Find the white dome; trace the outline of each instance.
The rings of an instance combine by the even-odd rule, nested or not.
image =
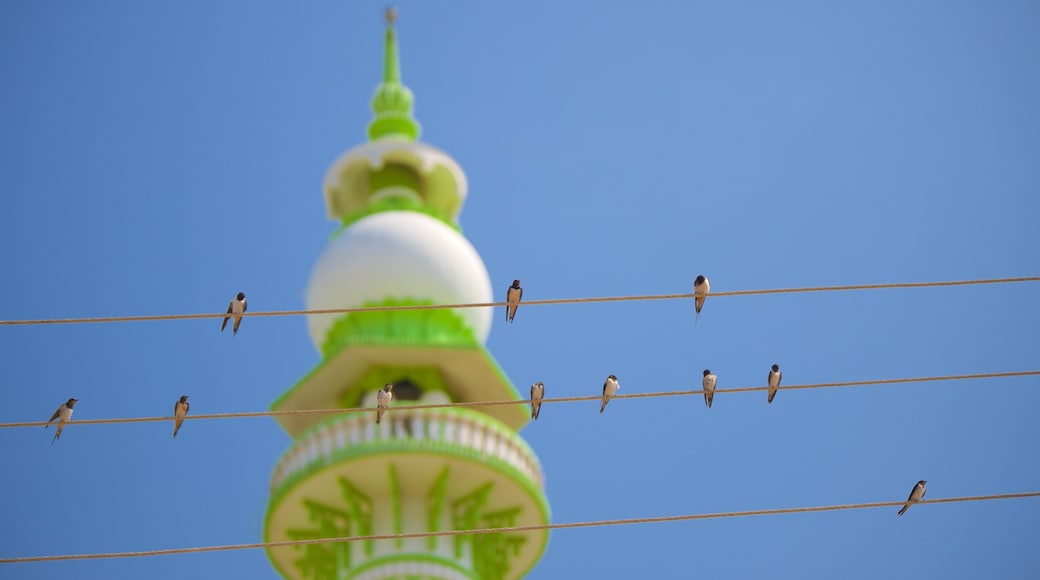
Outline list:
[[[492,302],[492,292],[488,272],[478,253],[462,235],[437,219],[412,211],[386,211],[369,216],[350,225],[332,241],[315,266],[306,295],[307,309],[328,309],[362,306],[366,303],[393,300],[430,301],[437,304],[483,303]],[[493,312],[491,308],[467,308],[453,311],[465,321],[482,344],[489,335]],[[308,315],[309,334],[320,351],[332,324],[343,314]]]

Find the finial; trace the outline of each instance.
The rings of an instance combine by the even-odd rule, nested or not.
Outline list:
[[[372,100],[372,107],[375,117],[369,127],[368,131],[370,139],[374,140],[383,137],[398,136],[413,141],[417,139],[420,131],[418,124],[412,116],[413,97],[411,92],[401,81],[397,42],[394,27],[398,14],[397,8],[389,5],[384,12],[387,25],[386,33],[383,81],[377,87]]]

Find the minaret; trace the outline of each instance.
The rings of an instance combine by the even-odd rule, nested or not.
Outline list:
[[[397,310],[309,316],[309,334],[323,357],[319,364],[271,406],[276,410],[366,407],[372,411],[325,415],[303,414],[276,417],[294,441],[275,467],[265,525],[265,541],[521,526],[550,522],[540,465],[533,451],[516,433],[529,421],[529,405],[416,409],[408,405],[471,401],[523,400],[484,346],[495,312],[488,308]],[[341,223],[314,269],[306,294],[307,309],[405,305],[483,303],[494,301],[488,273],[475,248],[461,235],[457,219],[468,189],[465,174],[448,154],[417,140],[421,129],[412,116],[413,95],[401,82],[394,23],[396,12],[387,10],[384,76],[372,99],[374,118],[368,129],[370,141],[343,154],[326,174],[324,189],[329,216]],[[548,543],[547,530],[279,547],[267,552],[282,576],[301,579],[508,579],[522,577],[536,564]],[[388,382],[393,384],[394,403],[379,425],[375,424],[375,392]]]

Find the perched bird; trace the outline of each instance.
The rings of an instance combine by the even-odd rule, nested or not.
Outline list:
[[[522,298],[523,290],[520,285],[520,280],[515,279],[512,284],[507,290],[506,300],[507,304],[506,309],[507,321],[512,322],[519,304]]]
[[[175,403],[174,412],[175,428],[172,436],[175,438],[189,410],[188,395],[184,395]]]
[[[713,399],[714,392],[717,382],[717,375],[712,374],[710,370],[706,369],[703,372],[702,385],[704,392],[705,403],[709,409],[711,408]]]
[[[599,412],[602,414],[608,402],[616,393],[620,389],[619,384],[615,375],[611,374],[607,378],[603,386],[602,399],[601,407]]]
[[[898,516],[902,516],[907,511],[911,505],[916,503],[924,497],[926,492],[926,480],[920,480],[914,486],[905,504],[898,512]]]
[[[382,390],[377,392],[377,407],[376,424],[380,424],[383,415],[389,407],[390,404],[393,398],[392,392],[393,386],[391,383],[387,383]]]
[[[49,427],[49,424],[58,418],[56,433],[52,439],[52,444],[59,439],[65,423],[70,420],[73,413],[73,409],[78,400],[74,398],[70,398],[67,402],[58,407],[45,426],[45,428]]]
[[[242,318],[241,314],[247,311],[247,302],[244,292],[239,292],[236,297],[229,304],[227,311],[227,315],[223,319],[221,330],[223,332],[228,322],[229,318],[234,318],[233,331],[233,336],[237,334]]]
[[[544,386],[542,382],[538,381],[531,386],[531,416],[532,420],[537,420],[540,412],[541,401],[544,397]]]
[[[767,402],[771,403],[773,400],[781,383],[782,376],[782,372],[777,364],[773,364],[767,378],[768,390],[768,397]]]
[[[695,296],[695,309],[698,320],[706,298],[710,291],[710,284],[707,278],[702,275],[698,275],[694,283],[693,288]]]

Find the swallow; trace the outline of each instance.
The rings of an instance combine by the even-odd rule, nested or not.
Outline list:
[[[709,409],[711,408],[715,389],[717,382],[717,375],[712,374],[710,370],[706,369],[703,372],[702,386],[704,391],[704,397],[706,405]]]
[[[376,424],[380,424],[383,415],[389,407],[390,404],[393,398],[392,392],[393,386],[391,383],[387,383],[382,390],[377,392],[377,405]]]
[[[511,323],[515,316],[517,308],[522,298],[523,290],[520,285],[520,280],[515,279],[512,284],[507,290],[506,301],[507,302],[506,311],[507,321]]]
[[[775,396],[781,383],[782,376],[782,372],[777,364],[773,364],[767,378],[768,390],[768,397],[767,402],[772,403]]]
[[[46,429],[53,420],[58,419],[56,432],[52,440],[52,444],[59,439],[65,423],[70,420],[73,413],[73,409],[78,400],[74,398],[70,398],[67,402],[58,407],[45,426]]]
[[[698,275],[694,283],[693,288],[695,296],[695,306],[696,316],[698,320],[706,298],[710,291],[710,284],[707,278],[702,275]]]
[[[172,436],[175,438],[183,422],[183,421],[189,410],[188,395],[184,395],[175,403],[174,412],[175,428]]]
[[[234,318],[233,331],[233,336],[237,334],[242,318],[241,314],[247,311],[247,302],[244,292],[239,292],[236,297],[230,302],[227,310],[227,314],[223,319],[221,330],[223,332],[228,322],[229,318]]]
[[[542,382],[538,381],[531,386],[531,416],[532,420],[537,420],[540,412],[541,401],[544,397],[544,386]]]
[[[619,384],[615,375],[611,374],[607,378],[603,386],[602,399],[601,407],[599,412],[602,414],[608,402],[616,393],[620,389]]]
[[[916,503],[924,497],[926,492],[926,480],[921,480],[916,483],[903,507],[899,510],[898,515],[900,517],[908,510],[911,505]]]

